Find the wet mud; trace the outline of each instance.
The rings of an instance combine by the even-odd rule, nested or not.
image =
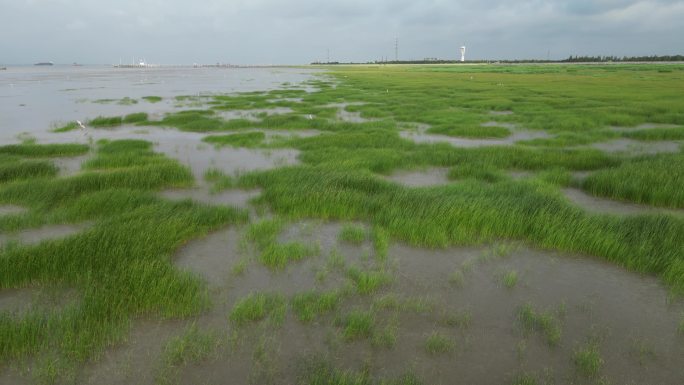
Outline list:
[[[579,189],[573,188],[565,188],[561,191],[567,199],[573,204],[580,207],[590,213],[597,213],[619,215],[656,214],[667,214],[683,216],[684,210],[668,209],[653,206],[638,204],[603,198],[593,196]]]
[[[448,176],[448,168],[433,168],[431,169],[416,171],[401,171],[393,174],[386,179],[411,187],[422,187],[442,185],[450,183]]]
[[[77,225],[68,224],[48,225],[37,228],[21,230],[17,232],[7,233],[0,233],[0,245],[5,245],[11,243],[27,244],[30,245],[37,244],[43,241],[64,238],[78,233],[92,226],[91,222]]]

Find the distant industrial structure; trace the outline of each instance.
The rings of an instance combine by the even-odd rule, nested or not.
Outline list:
[[[465,62],[465,58],[466,46],[464,45],[460,47],[461,58],[460,60],[461,62]]]

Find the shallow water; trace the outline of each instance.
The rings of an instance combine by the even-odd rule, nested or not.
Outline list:
[[[674,141],[662,141],[646,142],[623,138],[609,141],[591,144],[591,147],[610,153],[617,153],[621,152],[628,153],[632,155],[637,154],[680,153],[681,143]]]
[[[78,295],[76,291],[71,289],[57,288],[48,288],[29,287],[18,289],[6,289],[0,290],[0,312],[6,312],[15,316],[20,316],[30,311],[44,311],[49,312],[61,309],[69,305],[77,304],[78,299]]]
[[[500,139],[473,139],[453,137],[436,134],[427,134],[424,126],[414,131],[409,130],[401,131],[400,136],[418,143],[448,143],[455,147],[469,148],[478,147],[506,145],[513,145],[515,142],[549,137],[548,133],[541,131],[515,129],[509,137]]]
[[[264,109],[238,110],[220,111],[216,114],[226,120],[241,119],[245,119],[251,121],[260,121],[257,115],[264,114],[269,116],[274,115],[279,115],[291,113],[294,111],[290,108],[280,107]]]
[[[299,83],[312,77],[318,70],[286,68],[167,68],[121,69],[104,66],[91,66],[77,67],[65,66],[43,67],[28,66],[24,67],[11,67],[0,73],[0,114],[3,118],[0,122],[0,142],[13,137],[20,132],[46,131],[55,123],[89,119],[100,115],[113,116],[142,111],[157,114],[174,111],[178,103],[174,98],[179,95],[204,95],[267,90],[282,87],[284,82]],[[140,100],[136,105],[120,105],[116,103],[91,103],[100,99],[120,99],[127,97]],[[165,99],[157,104],[139,99],[144,96],[160,96]]]
[[[36,244],[46,240],[49,240],[63,238],[76,234],[93,225],[87,222],[86,224],[70,225],[72,224],[46,225],[38,228],[28,229],[24,229],[14,233],[0,233],[0,245],[6,244],[12,242],[17,242],[23,244]]]
[[[431,168],[431,169],[416,171],[401,171],[393,174],[386,179],[411,187],[420,187],[441,185],[450,183],[447,175],[449,170],[446,168]]]
[[[575,350],[592,338],[597,341],[605,364],[599,373],[613,383],[674,384],[684,378],[680,358],[684,356],[684,343],[676,331],[684,304],[669,301],[667,291],[656,278],[640,276],[592,258],[532,249],[519,244],[427,250],[396,243],[390,247],[388,265],[395,281],[376,294],[375,299],[387,295],[425,305],[421,309],[399,311],[376,309],[377,329],[396,321],[396,346],[392,348],[372,347],[368,340],[345,342],[340,335],[341,329],[333,325],[334,314],[325,316],[309,324],[302,324],[289,312],[280,328],[257,323],[238,332],[233,342],[222,341],[213,358],[178,369],[179,383],[220,382],[229,377],[234,384],[266,383],[279,384],[296,383],[300,363],[313,356],[327,359],[342,368],[368,368],[373,376],[398,376],[410,368],[427,384],[451,384],[456,377],[463,383],[494,384],[510,383],[514,376],[523,372],[551,373],[557,384],[586,383],[575,371],[572,359]],[[340,288],[346,282],[343,272],[332,271],[322,280],[315,276],[325,264],[325,255],[334,248],[345,256],[347,265],[370,266],[374,264],[369,243],[354,247],[338,240],[341,223],[300,222],[287,228],[279,237],[282,242],[295,239],[319,244],[322,256],[291,264],[283,271],[271,271],[250,258],[244,273],[235,274],[231,268],[247,255],[240,247],[241,229],[226,229],[189,243],[178,252],[174,259],[177,266],[194,272],[207,281],[215,307],[195,320],[136,323],[129,342],[107,352],[104,359],[88,370],[90,383],[124,383],[121,373],[108,377],[117,368],[126,368],[128,378],[137,378],[139,383],[152,383],[164,340],[178,334],[192,322],[220,336],[229,336],[232,329],[226,318],[234,302],[254,291],[281,293],[288,297],[306,290]],[[530,303],[537,311],[550,311],[562,327],[559,346],[549,346],[541,332],[524,332],[515,316],[520,306]],[[424,348],[426,336],[437,330],[455,343],[454,352],[443,355],[429,355]],[[340,310],[343,314],[352,309],[369,309],[374,297],[353,295],[344,300]],[[443,322],[446,314],[470,315],[470,326],[449,326]],[[520,278],[513,288],[504,287],[501,276],[515,270]],[[449,276],[458,269],[464,273],[461,286],[454,286]],[[263,342],[265,350],[257,349]]]
[[[0,205],[0,216],[10,215],[14,215],[23,213],[27,211],[25,208],[19,206],[9,205]]]
[[[586,193],[579,189],[573,188],[564,188],[562,191],[566,198],[572,203],[591,213],[600,213],[622,215],[649,214],[663,214],[684,215],[684,210],[667,209],[658,207],[632,203],[597,197]]]
[[[233,206],[241,208],[248,208],[248,201],[262,194],[260,190],[229,190],[218,192],[213,192],[209,191],[209,186],[203,186],[190,189],[177,189],[162,191],[160,194],[161,197],[172,200],[181,200],[188,199],[199,202],[208,204]]]

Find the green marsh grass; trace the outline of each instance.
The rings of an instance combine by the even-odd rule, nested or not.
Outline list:
[[[318,358],[306,361],[300,370],[299,383],[303,385],[419,385],[424,384],[413,373],[409,372],[398,377],[394,378],[375,378],[369,374],[368,370],[359,371],[346,370],[346,371],[335,368],[330,362]]]
[[[359,294],[366,295],[373,294],[381,288],[389,284],[393,281],[392,275],[385,271],[379,270],[372,270],[368,271],[360,269],[357,267],[352,267],[347,270],[347,277],[354,283],[356,290]]]
[[[107,117],[99,116],[91,120],[90,120],[88,124],[93,127],[98,128],[114,127],[119,126],[123,124],[123,117]]]
[[[300,261],[305,258],[315,256],[320,254],[320,248],[317,246],[313,246],[298,242],[292,241],[294,242],[280,243],[275,243],[268,246],[263,250],[259,256],[259,261],[266,266],[272,269],[283,269],[288,263]]]
[[[213,168],[215,169],[209,169],[205,172],[204,177],[205,181],[212,183],[211,192],[216,193],[233,188],[235,183],[233,177],[224,173],[223,171]]]
[[[338,238],[342,241],[358,245],[362,244],[367,238],[367,231],[363,226],[347,224],[341,228]]]
[[[517,313],[517,319],[523,330],[528,332],[533,331],[540,333],[544,336],[548,345],[554,347],[560,344],[562,333],[562,325],[560,321],[553,313],[546,311],[537,311],[530,304],[526,304],[519,309]]]
[[[337,291],[324,292],[308,291],[294,296],[291,301],[291,307],[299,320],[303,322],[310,322],[321,315],[335,311],[338,307],[342,298],[342,293]]]
[[[503,286],[509,289],[511,289],[515,287],[518,283],[519,278],[518,276],[518,272],[514,270],[504,273],[501,277],[501,282]]]
[[[54,128],[55,129],[50,130],[55,133],[62,133],[72,131],[77,129],[80,127],[76,121],[72,121],[61,125]]]
[[[257,147],[265,140],[265,134],[262,132],[249,132],[245,133],[240,133],[225,135],[218,135],[208,136],[203,139],[203,141],[218,146],[226,146],[250,148]]]
[[[230,313],[229,318],[231,322],[238,326],[243,326],[249,323],[261,321],[268,318],[271,323],[278,325],[282,323],[284,318],[287,304],[285,299],[281,294],[265,293],[253,293],[238,301],[233,307]]]
[[[3,360],[41,354],[50,350],[70,361],[82,362],[125,338],[131,318],[144,315],[165,318],[185,317],[197,314],[210,306],[205,284],[192,274],[178,270],[171,264],[170,257],[179,247],[188,241],[230,224],[245,223],[248,213],[225,207],[211,207],[190,202],[170,202],[154,196],[152,190],[192,184],[194,179],[188,169],[171,160],[162,161],[149,150],[150,143],[136,141],[100,142],[94,159],[100,168],[97,172],[87,171],[78,175],[62,178],[46,177],[0,184],[0,202],[29,208],[28,221],[22,224],[34,226],[46,223],[77,223],[93,221],[91,228],[66,238],[42,242],[36,245],[20,245],[0,251],[0,288],[6,289],[58,282],[77,291],[79,300],[75,305],[49,313],[35,312],[16,318],[0,314],[0,356]],[[131,162],[130,153],[136,153]]]
[[[33,160],[23,161],[18,161],[3,159],[0,164],[0,183],[14,180],[34,178],[49,177],[57,175],[58,171],[57,167],[52,162],[46,161],[37,161]]]
[[[173,338],[167,342],[163,350],[162,357],[162,361],[166,367],[174,367],[183,366],[192,363],[198,363],[210,357],[218,346],[219,339],[214,333],[202,331],[196,324],[193,324],[184,330],[183,335]]]
[[[425,349],[428,353],[433,355],[444,354],[453,352],[456,346],[454,341],[450,338],[438,332],[433,332],[426,338],[425,343]]]
[[[594,378],[598,376],[604,364],[604,361],[602,357],[597,344],[593,343],[589,343],[576,349],[573,354],[573,361],[578,372],[587,377]]]
[[[11,155],[29,158],[64,157],[72,157],[87,154],[90,148],[89,146],[80,144],[43,144],[23,143],[25,144],[9,145],[0,146],[0,155]]]
[[[354,310],[347,314],[342,321],[343,329],[342,333],[345,340],[349,341],[365,339],[369,339],[372,337],[375,330],[375,322],[376,322],[374,313],[370,311],[366,311]]]
[[[627,138],[644,141],[663,141],[684,140],[684,127],[674,127],[672,128],[655,128],[624,132],[622,135]]]
[[[163,99],[162,97],[158,96],[146,96],[142,97],[142,99],[148,102],[153,103],[157,103],[162,101]]]
[[[663,207],[684,208],[684,153],[678,154],[666,154],[638,159],[626,162],[618,167],[600,170],[588,176],[582,183],[582,188],[594,195]]]
[[[469,311],[447,311],[442,314],[442,323],[447,326],[456,327],[463,330],[468,328],[472,325],[472,321],[473,317],[472,312],[468,310]]]

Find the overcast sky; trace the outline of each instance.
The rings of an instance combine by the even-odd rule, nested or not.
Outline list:
[[[684,54],[684,0],[593,0],[257,0],[0,0],[0,64],[16,64],[50,60],[59,63],[107,64],[132,61],[134,57],[161,64],[223,63],[246,64],[297,64],[326,59],[328,49],[332,61],[368,61],[387,57],[393,60],[395,39],[399,38],[399,58],[404,60],[431,57],[453,59],[458,57],[458,48],[465,43],[468,59],[504,59],[527,58],[564,58],[570,55],[625,55]]]

